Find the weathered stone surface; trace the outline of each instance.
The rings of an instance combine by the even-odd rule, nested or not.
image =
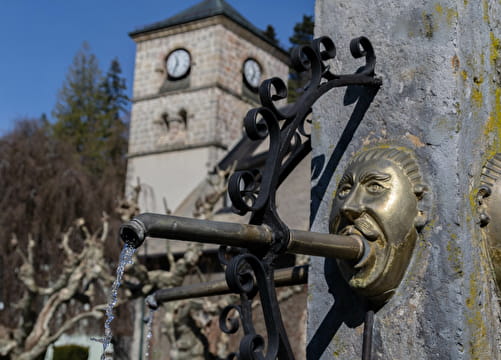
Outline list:
[[[133,35],[133,40],[137,43],[128,154],[130,158],[127,174],[127,186],[134,186],[139,177],[144,187],[150,189],[150,199],[141,194],[140,206],[143,211],[163,211],[164,206],[163,199],[167,200],[172,211],[203,181],[208,170],[212,169],[227,151],[242,135],[242,120],[248,110],[259,105],[258,96],[247,89],[243,82],[242,68],[245,60],[251,57],[258,61],[262,69],[262,80],[276,75],[286,80],[288,71],[286,54],[224,16],[213,16],[147,33]],[[168,55],[177,48],[187,49],[191,56],[190,75],[178,81],[168,81],[165,62]]]
[[[489,269],[475,210],[475,196],[482,165],[493,153],[501,151],[500,18],[501,5],[496,1],[445,0],[440,2],[424,0],[350,1],[318,0],[316,6],[316,35],[329,35],[338,47],[338,59],[332,67],[342,73],[354,72],[359,64],[349,53],[349,40],[365,34],[370,39],[378,56],[377,74],[383,78],[383,84],[340,162],[329,185],[317,181],[323,177],[314,177],[312,196],[312,230],[327,232],[329,212],[336,184],[349,158],[363,147],[394,144],[412,148],[416,153],[429,188],[426,199],[429,206],[429,221],[418,239],[411,263],[401,284],[393,298],[375,314],[373,359],[501,359],[501,313],[493,279]],[[316,257],[310,276],[308,334],[310,345],[308,349],[309,359],[356,359],[361,357],[361,350],[365,301],[350,293],[340,276],[336,276],[334,263]],[[343,106],[344,90],[333,90],[315,106],[312,139],[314,148],[312,164],[327,164],[354,106]]]
[[[251,99],[243,95],[242,67],[245,60],[251,56],[259,61],[263,70],[262,79],[272,76],[287,77],[288,67],[283,61],[283,55],[274,53],[272,48],[224,18],[210,18],[198,23],[188,24],[151,35],[135,38],[137,45],[133,94],[134,98],[131,123],[129,146],[129,153],[133,155],[153,151],[161,151],[179,141],[185,147],[210,142],[216,142],[228,147],[241,136],[241,121],[247,110],[257,105],[257,99]],[[164,92],[160,91],[166,77],[165,60],[169,53],[177,48],[184,48],[190,52],[192,61],[187,87],[174,91]],[[170,117],[177,116],[180,110],[185,110],[188,115],[188,130],[183,139],[169,138],[161,115],[166,114]]]

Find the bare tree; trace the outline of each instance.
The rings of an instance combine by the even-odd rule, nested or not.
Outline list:
[[[9,356],[15,359],[33,359],[44,352],[48,345],[83,319],[102,317],[101,304],[107,299],[103,289],[109,286],[113,264],[118,257],[120,246],[116,240],[119,220],[103,214],[103,209],[112,213],[117,197],[121,192],[123,180],[119,180],[111,174],[95,178],[82,167],[79,157],[64,143],[52,137],[49,125],[39,120],[25,120],[17,123],[13,131],[0,138],[0,187],[3,191],[0,200],[0,205],[4,211],[0,212],[0,248],[0,255],[3,268],[0,274],[2,285],[2,301],[6,307],[0,313],[0,356]]]
[[[32,236],[29,236],[27,249],[21,250],[17,237],[13,235],[11,242],[23,261],[18,273],[18,277],[26,289],[17,306],[20,311],[17,327],[8,331],[8,340],[4,340],[0,352],[4,356],[9,354],[16,360],[30,360],[35,359],[45,352],[48,346],[54,342],[63,334],[85,318],[102,318],[106,305],[98,302],[103,297],[98,295],[96,289],[101,288],[108,288],[113,281],[108,263],[104,256],[104,245],[109,234],[109,223],[107,214],[103,214],[102,221],[102,228],[98,232],[90,233],[83,219],[78,219],[72,227],[62,234],[61,247],[65,255],[61,272],[56,281],[50,286],[42,286],[36,278],[35,255],[35,242]],[[84,235],[84,245],[82,251],[76,253],[69,244],[71,236],[76,230]],[[69,303],[76,300],[83,302],[82,310],[73,316],[67,317],[61,317],[61,311],[66,310]],[[30,313],[30,305],[41,298],[46,299],[36,317]]]
[[[59,244],[60,251],[58,276],[48,282],[38,276],[37,251],[37,242],[34,236],[28,232],[27,241],[24,245],[15,234],[11,236],[10,246],[21,260],[17,276],[23,287],[21,299],[17,307],[18,319],[15,328],[1,327],[0,356],[8,355],[17,360],[34,360],[44,353],[49,345],[56,341],[62,334],[70,330],[83,320],[89,318],[102,319],[104,314],[106,296],[103,289],[108,289],[113,281],[112,272],[105,251],[111,234],[110,218],[103,213],[100,227],[92,233],[84,220],[80,218],[61,234]],[[171,344],[171,356],[172,360],[195,359],[220,359],[228,354],[229,337],[214,327],[216,316],[227,305],[236,301],[236,295],[214,299],[194,300],[172,303],[164,305],[165,315],[161,320],[161,327]],[[147,296],[157,289],[183,285],[187,276],[197,272],[197,265],[202,254],[202,244],[192,243],[187,248],[182,257],[176,260],[169,249],[166,254],[171,267],[167,270],[149,270],[137,261],[127,269],[126,278],[129,285],[118,302],[123,303],[133,298]],[[213,218],[215,206],[226,192],[226,180],[233,170],[232,168],[225,171],[219,170],[209,180],[210,190],[197,201],[194,216],[209,219]],[[121,201],[115,209],[123,222],[139,214],[138,199],[141,188],[139,184],[134,188],[133,197]],[[280,293],[280,301],[292,296],[297,289]],[[82,239],[77,249],[72,244],[75,238]],[[209,344],[216,343],[217,348]]]

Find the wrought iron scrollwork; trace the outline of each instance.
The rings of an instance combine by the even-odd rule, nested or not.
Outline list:
[[[350,85],[365,86],[377,89],[381,84],[381,80],[375,77],[374,71],[376,58],[371,43],[364,37],[355,38],[350,45],[352,55],[356,58],[365,56],[365,64],[353,74],[343,75],[334,74],[325,62],[336,57],[336,47],[329,37],[321,37],[308,46],[301,46],[293,51],[292,63],[297,71],[309,71],[310,78],[297,102],[282,109],[276,102],[287,98],[287,87],[280,78],[271,78],[260,85],[259,94],[262,106],[249,111],[244,120],[245,129],[249,138],[258,141],[269,139],[269,148],[263,168],[237,172],[229,179],[228,191],[235,211],[240,214],[251,212],[250,224],[244,224],[185,218],[176,216],[145,213],[122,225],[120,229],[120,235],[123,241],[136,248],[142,244],[147,236],[181,240],[220,244],[219,260],[226,269],[226,288],[240,295],[241,304],[228,307],[221,313],[220,326],[225,333],[235,333],[241,323],[244,334],[238,353],[232,353],[227,359],[257,360],[294,359],[283,324],[275,290],[274,269],[277,258],[286,251],[293,253],[326,256],[358,262],[364,255],[368,245],[358,234],[339,235],[315,233],[291,229],[280,219],[276,207],[276,192],[282,182],[311,150],[310,136],[306,130],[305,124],[311,113],[313,104],[325,93],[332,88]],[[163,289],[158,291],[149,306],[157,307],[159,303],[200,294],[200,290],[187,287],[181,290]],[[259,294],[267,332],[266,336],[258,335],[254,327],[252,316],[252,300]],[[203,288],[212,295],[225,293],[219,285],[211,285]],[[239,315],[240,321],[228,316],[233,312]],[[235,246],[242,246],[241,250],[236,252]],[[360,96],[358,105],[366,97]],[[364,338],[370,339],[370,330]],[[360,113],[362,119],[365,110]]]
[[[263,170],[249,170],[236,172],[229,178],[228,191],[235,212],[242,215],[252,211],[250,224],[268,226],[273,232],[273,241],[271,247],[264,249],[243,250],[241,254],[228,261],[222,255],[220,258],[226,267],[226,280],[230,288],[241,296],[241,305],[228,307],[221,315],[220,324],[223,331],[230,332],[235,329],[235,322],[228,327],[226,321],[230,310],[236,310],[240,316],[245,335],[241,342],[239,355],[231,355],[245,360],[258,359],[294,359],[293,355],[284,329],[276,296],[273,275],[274,269],[273,262],[287,248],[289,229],[280,218],[276,209],[276,192],[281,183],[311,150],[310,136],[305,128],[305,121],[311,113],[312,106],[321,96],[332,88],[353,85],[379,87],[382,81],[374,75],[376,57],[372,46],[368,38],[362,37],[351,40],[350,47],[352,56],[356,58],[365,57],[365,64],[353,74],[334,74],[325,62],[336,57],[336,48],[334,42],[328,37],[320,37],[308,45],[295,48],[292,53],[292,65],[299,72],[310,72],[310,78],[297,102],[284,110],[276,102],[287,98],[287,88],[285,82],[276,77],[264,81],[259,88],[259,95],[262,106],[249,111],[244,120],[244,128],[249,138],[255,141],[269,138],[269,150]],[[267,344],[264,338],[256,333],[253,326],[251,301],[257,290],[259,293],[267,330]]]
[[[238,313],[242,312],[241,311],[240,306],[234,305],[227,305],[219,315],[219,324],[220,328],[224,333],[229,334],[233,334],[237,332],[240,326],[238,320],[234,317],[229,316],[230,312],[234,310]]]
[[[233,258],[228,265],[226,271],[226,279],[229,287],[232,291],[241,295],[242,303],[239,307],[231,305],[225,309],[221,315],[220,322],[225,327],[221,329],[226,332],[235,331],[235,322],[232,328],[226,327],[226,321],[228,314],[231,310],[237,310],[241,318],[245,335],[240,343],[239,358],[245,360],[263,359],[268,360],[276,359],[279,351],[287,350],[288,357],[293,356],[288,344],[282,344],[281,335],[285,335],[276,297],[274,282],[268,276],[273,273],[268,264],[252,254],[242,254]],[[264,338],[256,332],[252,323],[252,305],[251,301],[255,296],[259,292],[267,333],[266,353],[262,354],[265,344]],[[284,349],[285,345],[289,349]]]

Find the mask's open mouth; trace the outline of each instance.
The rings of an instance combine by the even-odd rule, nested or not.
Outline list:
[[[345,235],[356,235],[361,237],[364,244],[364,253],[362,257],[353,267],[357,272],[375,263],[376,251],[375,249],[377,240],[381,240],[383,247],[384,245],[384,239],[383,232],[375,221],[370,216],[364,213],[362,215],[353,221],[353,223],[346,226],[341,230],[340,234]]]

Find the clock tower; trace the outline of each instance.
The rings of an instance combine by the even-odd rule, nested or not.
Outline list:
[[[224,154],[242,135],[242,119],[250,108],[258,106],[257,87],[265,79],[275,75],[286,80],[288,75],[288,54],[269,39],[224,0],[206,0],[172,17],[134,31],[129,34],[136,44],[136,55],[128,156],[127,185],[135,185],[139,177],[142,187],[140,203],[141,211],[164,212],[164,198],[170,209],[175,210],[189,194],[193,192]]]

